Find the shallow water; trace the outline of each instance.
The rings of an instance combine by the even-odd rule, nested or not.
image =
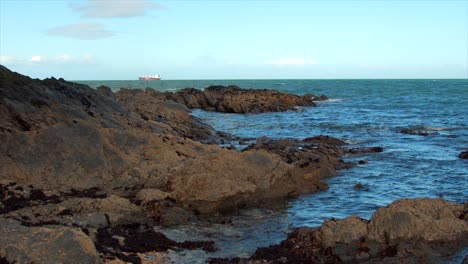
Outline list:
[[[217,113],[195,110],[193,114],[203,119],[218,130],[231,133],[241,137],[256,138],[264,135],[274,138],[303,138],[321,134],[341,138],[351,143],[350,147],[379,146],[384,147],[384,152],[353,157],[347,160],[369,160],[368,164],[360,165],[351,169],[340,171],[338,176],[327,180],[330,187],[328,191],[301,196],[276,209],[255,209],[238,212],[232,225],[213,225],[202,223],[181,227],[174,230],[168,229],[164,230],[170,237],[181,240],[196,237],[215,240],[222,251],[210,255],[223,256],[247,256],[255,251],[256,247],[269,245],[284,239],[288,230],[295,226],[318,226],[327,218],[343,218],[353,214],[369,219],[376,208],[387,205],[396,199],[422,197],[441,197],[461,203],[468,201],[468,162],[457,157],[462,150],[468,149],[468,80],[460,80],[273,80],[167,81],[143,83],[136,81],[120,82],[120,86],[108,83],[112,88],[152,86],[160,90],[173,90],[186,87],[202,88],[214,84],[235,84],[245,88],[270,88],[297,94],[313,93],[317,95],[325,94],[332,99],[318,103],[318,108],[302,107],[295,111],[246,115]],[[173,257],[179,262],[202,261],[207,255],[202,252],[173,252]],[[428,136],[410,135],[399,133],[401,129],[416,126],[421,127],[434,135]],[[358,190],[353,187],[359,182],[364,187]],[[87,83],[93,86],[98,83]]]

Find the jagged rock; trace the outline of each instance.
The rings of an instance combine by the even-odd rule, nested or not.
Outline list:
[[[58,197],[73,190],[86,190],[98,188],[108,195],[133,197],[142,189],[158,189],[168,193],[178,207],[206,213],[218,210],[226,210],[255,204],[266,199],[278,199],[324,188],[318,179],[334,174],[335,167],[326,158],[316,162],[321,167],[311,167],[306,171],[297,168],[299,163],[287,164],[278,154],[268,153],[260,149],[241,152],[224,149],[218,146],[202,144],[189,138],[192,134],[198,139],[214,137],[219,139],[219,135],[212,134],[210,127],[200,122],[199,130],[192,124],[199,122],[190,116],[185,106],[167,99],[169,95],[150,90],[140,91],[123,90],[111,97],[109,89],[102,87],[98,91],[83,85],[55,79],[35,80],[13,73],[1,65],[0,73],[0,179],[13,181],[22,186],[32,185],[41,192],[46,192],[48,197]],[[247,101],[236,96],[245,93],[261,102],[276,97],[274,106],[265,106],[269,110],[282,110],[291,103],[296,104],[309,101],[297,96],[284,94],[274,91],[246,91],[233,87],[226,89],[219,87],[211,87],[204,92],[208,101],[225,95],[227,105],[231,102]],[[331,157],[333,151],[339,154],[340,150],[323,149]],[[49,202],[40,200],[28,205],[43,205]],[[96,216],[96,221],[101,222],[102,216]]]
[[[185,105],[190,108],[200,108],[209,111],[213,111],[231,113],[254,113],[273,112],[293,110],[298,106],[316,106],[310,96],[301,96],[282,93],[276,90],[268,90],[242,89],[234,85],[228,86],[211,86],[203,90],[199,90],[191,88],[183,89],[175,93],[166,93],[167,98]]]
[[[120,89],[116,94],[117,101],[133,112],[139,114],[143,119],[157,122],[163,132],[188,138],[203,142],[219,144],[224,142],[224,140],[233,140],[236,138],[227,134],[219,134],[209,125],[203,122],[198,118],[191,115],[189,109],[184,105],[167,99],[165,94],[149,88],[145,90],[129,89]]]
[[[468,220],[466,216],[468,212],[467,205],[458,204],[441,199],[405,199],[394,202],[388,206],[378,209],[369,222],[354,215],[342,220],[328,220],[320,228],[300,228],[294,231],[279,245],[259,249],[249,260],[254,261],[266,261],[276,263],[375,263],[437,263],[441,260],[468,246]],[[238,259],[230,263],[239,263]]]
[[[40,227],[29,227],[21,225],[20,222],[10,219],[0,219],[0,255],[7,261],[11,263],[101,263],[101,260],[91,239],[85,234],[81,230],[67,227],[54,226]]]
[[[334,175],[337,169],[341,168],[345,165],[340,159],[344,152],[340,146],[346,144],[343,141],[329,137],[323,136],[317,136],[319,137],[307,138],[303,140],[289,139],[280,139],[276,140],[265,137],[258,138],[256,143],[250,145],[243,151],[250,150],[264,150],[278,155],[287,163],[295,165],[296,168],[301,169],[310,174],[311,173],[315,175],[317,179],[325,178]]]

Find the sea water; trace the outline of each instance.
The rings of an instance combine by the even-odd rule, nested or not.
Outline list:
[[[149,87],[162,91],[175,91],[184,87],[203,88],[212,85],[237,85],[242,88],[271,89],[302,95],[308,93],[317,95],[326,94],[331,100],[318,103],[318,107],[301,107],[296,111],[256,114],[228,114],[194,110],[193,114],[211,125],[218,130],[242,137],[255,138],[262,136],[273,138],[304,138],[316,135],[328,135],[346,140],[351,148],[378,146],[384,148],[384,152],[368,154],[345,158],[349,161],[367,160],[367,163],[339,172],[338,176],[326,180],[330,188],[323,192],[304,195],[273,208],[265,208],[244,210],[232,216],[232,225],[222,225],[204,221],[171,229],[161,230],[174,239],[180,240],[197,238],[214,240],[221,251],[209,254],[199,251],[172,252],[172,257],[178,262],[202,260],[210,256],[247,256],[255,251],[256,247],[270,245],[284,239],[288,231],[297,226],[319,226],[325,219],[346,217],[353,214],[369,219],[377,208],[387,205],[396,199],[423,197],[440,197],[460,203],[468,202],[468,161],[457,158],[460,152],[468,149],[468,79],[456,80],[198,80],[172,81],[166,80],[149,82],[135,81],[96,81],[84,82],[91,86],[108,85],[114,90],[121,88],[144,88]],[[399,133],[403,128],[416,128],[425,130],[430,136],[411,135]],[[363,188],[353,188],[358,182]]]

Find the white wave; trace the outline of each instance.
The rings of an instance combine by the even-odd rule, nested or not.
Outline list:
[[[336,98],[334,99],[328,99],[322,102],[339,102],[344,100],[345,99]]]

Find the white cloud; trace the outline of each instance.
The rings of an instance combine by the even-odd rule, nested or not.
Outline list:
[[[148,10],[153,9],[160,9],[163,7],[161,5],[157,4],[150,0],[88,0],[86,3],[82,4],[73,3],[70,5],[73,10],[79,13],[81,13],[81,17],[88,18],[105,18],[118,17],[122,18],[129,17],[144,16]]]
[[[31,57],[29,61],[32,62],[40,62],[42,59],[42,57],[38,55],[35,55]]]
[[[72,56],[64,52],[64,54],[52,57],[43,56],[39,55],[35,55],[29,58],[24,58],[16,57],[12,56],[0,55],[0,64],[5,65],[23,65],[27,66],[40,65],[49,65],[53,64],[57,65],[66,64],[96,64],[94,57],[90,54],[85,54],[82,56]]]
[[[56,61],[59,62],[67,62],[71,60],[73,58],[68,54],[64,54],[62,55],[61,55],[55,58]]]
[[[295,65],[312,65],[317,63],[315,61],[311,59],[307,59],[302,57],[287,57],[285,58],[281,58],[273,60],[267,61],[264,63],[267,64],[280,66]]]
[[[96,23],[79,23],[73,24],[52,28],[47,31],[47,34],[53,36],[60,36],[69,38],[73,38],[85,40],[91,40],[112,37],[114,34],[114,32],[106,29],[104,25]]]

